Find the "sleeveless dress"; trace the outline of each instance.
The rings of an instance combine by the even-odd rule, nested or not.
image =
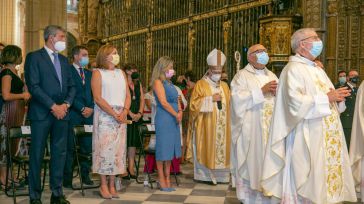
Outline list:
[[[93,154],[92,153],[93,164],[92,168],[94,173],[105,175],[116,175],[126,173],[126,124],[120,124],[110,115],[105,112],[95,103],[94,113],[93,134],[92,148]],[[113,70],[96,69],[100,72],[102,80],[102,98],[117,112],[121,112],[123,109],[126,96],[126,88],[124,75],[123,75],[121,70],[117,69]]]
[[[127,147],[141,147],[141,143],[139,135],[139,131],[138,128],[141,123],[142,118],[140,118],[139,121],[135,122],[133,120],[133,123],[127,125]],[[132,113],[137,114],[139,110],[140,104],[141,88],[139,80],[134,86],[134,91],[129,87],[131,99],[131,103],[130,110]],[[132,120],[130,116],[128,116],[128,120]]]
[[[181,155],[180,127],[175,117],[165,110],[158,99],[155,93],[154,93],[157,106],[156,111],[155,121],[156,141],[156,161],[168,161],[173,159],[173,157],[179,158]],[[178,93],[176,89],[173,84],[165,80],[163,84],[167,101],[173,108],[177,113],[178,109]]]
[[[22,124],[24,119],[25,109],[25,105],[24,100],[4,101],[1,97],[1,101],[2,107],[1,105],[0,124],[0,166],[6,166],[6,139],[8,132],[9,128],[23,125]],[[7,69],[3,69],[0,74],[0,80],[5,76],[9,75],[12,78],[11,83],[11,88],[10,92],[14,94],[19,94],[23,93],[24,86],[24,82],[20,79],[18,75],[14,74],[11,70]],[[18,144],[12,144],[13,148],[11,149],[17,149]],[[1,81],[0,83],[0,92],[1,90]],[[16,152],[14,150],[13,154]]]

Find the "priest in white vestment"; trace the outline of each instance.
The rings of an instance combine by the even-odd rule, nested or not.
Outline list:
[[[207,56],[207,63],[209,67],[207,74],[195,84],[193,91],[190,98],[190,104],[189,121],[187,138],[188,143],[186,159],[194,162],[194,179],[198,181],[210,182],[214,184],[221,183],[228,183],[230,180],[230,146],[231,142],[230,129],[230,91],[227,83],[220,80],[222,71],[226,58],[224,54],[219,50],[215,49]]]
[[[349,154],[351,162],[353,175],[356,188],[356,191],[360,193],[360,197],[363,203],[364,197],[364,140],[364,80],[360,86],[357,92],[353,120],[351,136],[350,149]]]
[[[338,203],[345,201],[355,202],[357,200],[347,147],[339,115],[346,108],[343,102],[345,97],[350,95],[350,91],[345,87],[335,90],[333,85],[323,69],[317,66],[314,61],[321,53],[323,44],[314,29],[306,28],[296,31],[291,38],[292,51],[297,54],[290,57],[288,63],[281,73],[277,92],[275,106],[273,114],[264,164],[262,180],[262,184],[265,194],[282,198],[282,203],[315,203],[319,204]]]
[[[250,47],[247,54],[249,64],[235,75],[231,83],[231,127],[232,135],[231,158],[231,167],[232,179],[235,179],[237,198],[245,204],[273,203],[278,201],[272,201],[270,197],[265,197],[262,192],[261,181],[266,144],[267,144],[270,124],[273,111],[275,97],[278,79],[274,73],[267,69],[265,65],[268,63],[269,59],[266,48],[263,45],[257,44]]]

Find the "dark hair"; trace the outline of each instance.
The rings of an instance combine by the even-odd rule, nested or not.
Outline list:
[[[78,45],[74,47],[73,47],[71,51],[71,56],[73,60],[74,58],[74,56],[79,54],[82,48],[84,50],[89,50],[84,46]]]
[[[137,69],[137,66],[135,64],[131,63],[128,63],[124,65],[123,66],[124,71],[135,69]]]
[[[17,65],[22,63],[22,52],[21,48],[15,45],[8,45],[3,49],[1,57],[1,64],[5,64],[3,65],[10,64],[17,64]]]
[[[48,25],[44,30],[44,35],[43,33],[44,39],[45,41],[49,41],[48,40],[51,35],[55,36],[57,32],[57,31],[61,31],[65,33],[66,33],[65,28],[64,30],[61,26],[55,25]]]
[[[345,72],[347,71],[341,70],[340,71],[339,70],[337,74],[338,76],[342,73],[348,74]]]
[[[196,80],[194,73],[191,71],[187,71],[184,75],[187,80],[189,78],[190,81],[195,82]]]

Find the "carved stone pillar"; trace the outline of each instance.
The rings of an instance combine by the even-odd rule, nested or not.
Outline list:
[[[326,55],[326,63],[325,70],[328,76],[332,79],[336,81],[337,77],[336,70],[337,61],[336,57],[337,41],[337,24],[338,16],[337,3],[339,3],[335,0],[330,0],[332,1],[328,1],[327,26],[328,30],[327,35],[327,39],[325,47]]]
[[[364,77],[364,34],[363,36],[364,30],[364,1],[362,1],[360,7],[360,31],[361,35],[359,35],[360,44],[359,59],[359,74],[361,75],[361,79],[363,79]]]
[[[359,69],[359,55],[360,45],[359,47],[360,41],[360,37],[362,34],[360,31],[360,5],[362,1],[363,0],[349,0],[347,5],[348,18],[349,22],[348,24],[349,28],[347,32],[349,36],[348,40],[349,44],[347,48],[348,56],[348,61],[347,66],[351,69]]]
[[[294,16],[268,16],[260,19],[260,29],[259,33],[260,37],[260,44],[266,47],[270,57],[270,69],[279,75],[284,66],[288,62],[288,58],[291,54],[291,47],[290,42],[291,36],[296,30],[300,28],[302,20],[300,17]]]

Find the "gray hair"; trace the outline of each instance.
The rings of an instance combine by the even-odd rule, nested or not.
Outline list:
[[[312,28],[304,28],[297,30],[291,37],[291,48],[294,53],[296,53],[296,52],[299,47],[299,45],[300,41],[301,41],[306,37],[307,33],[312,32],[316,32],[316,30]]]
[[[150,83],[151,87],[152,85],[153,87],[154,81],[158,79],[162,81],[166,79],[165,74],[166,73],[164,73],[170,64],[173,64],[174,61],[169,57],[168,56],[164,56],[160,58],[159,59],[153,69],[152,75]]]
[[[65,28],[64,30],[61,26],[55,25],[48,25],[44,30],[44,40],[46,41],[48,40],[50,36],[55,36],[57,32],[57,31],[61,31],[65,33],[66,33]]]

